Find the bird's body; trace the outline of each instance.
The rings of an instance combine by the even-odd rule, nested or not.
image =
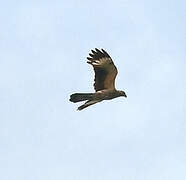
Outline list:
[[[90,52],[90,57],[87,57],[88,61],[86,62],[93,66],[95,73],[95,79],[94,88],[96,92],[94,93],[75,93],[70,96],[70,101],[75,103],[78,102],[88,100],[82,106],[78,107],[78,110],[81,110],[89,106],[102,101],[105,100],[109,100],[120,96],[124,96],[127,97],[124,91],[119,91],[115,89],[115,80],[117,73],[117,69],[113,62],[111,58],[106,51],[102,49],[102,51],[101,51],[96,48],[96,51],[92,50],[92,55]]]

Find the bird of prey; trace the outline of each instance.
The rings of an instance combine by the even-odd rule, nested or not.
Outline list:
[[[76,110],[81,110],[89,106],[102,101],[104,100],[108,100],[122,96],[127,97],[127,96],[124,91],[116,90],[115,87],[115,79],[118,72],[116,67],[113,62],[113,61],[110,56],[106,51],[102,49],[100,50],[96,48],[94,49],[96,50],[91,50],[91,53],[89,53],[89,57],[86,58],[88,59],[87,63],[92,65],[94,69],[95,74],[94,85],[95,93],[75,93],[70,96],[70,101],[75,103],[78,102],[83,101],[87,101],[82,105]]]

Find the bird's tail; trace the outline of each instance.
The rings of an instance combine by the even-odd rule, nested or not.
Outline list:
[[[70,101],[75,103],[78,102],[88,100],[92,100],[93,96],[94,93],[75,93],[70,96]]]

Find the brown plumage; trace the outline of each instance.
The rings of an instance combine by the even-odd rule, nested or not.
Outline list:
[[[87,58],[88,59],[87,63],[91,64],[93,66],[95,73],[94,85],[95,93],[75,93],[70,96],[70,101],[75,103],[78,102],[88,100],[82,106],[78,107],[78,110],[81,110],[89,106],[102,101],[103,100],[108,100],[121,96],[127,97],[124,91],[119,91],[115,89],[115,80],[117,73],[117,69],[108,53],[104,50],[103,49],[99,50],[100,49],[95,48],[95,50],[91,50],[91,52]]]

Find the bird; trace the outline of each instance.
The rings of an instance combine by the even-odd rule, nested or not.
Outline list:
[[[126,97],[127,97],[126,93],[125,92],[120,90],[116,90],[115,85],[115,79],[118,73],[116,66],[115,66],[113,61],[109,54],[103,49],[99,50],[100,49],[95,48],[95,50],[91,50],[91,53],[89,53],[89,57],[87,57],[87,63],[91,65],[92,65],[93,68],[95,73],[94,84],[95,93],[74,93],[70,95],[70,99],[69,100],[74,103],[80,102],[82,101],[86,101],[83,105],[79,106],[77,110],[81,111],[82,110],[92,105],[100,102],[104,100],[110,100],[121,96]]]

